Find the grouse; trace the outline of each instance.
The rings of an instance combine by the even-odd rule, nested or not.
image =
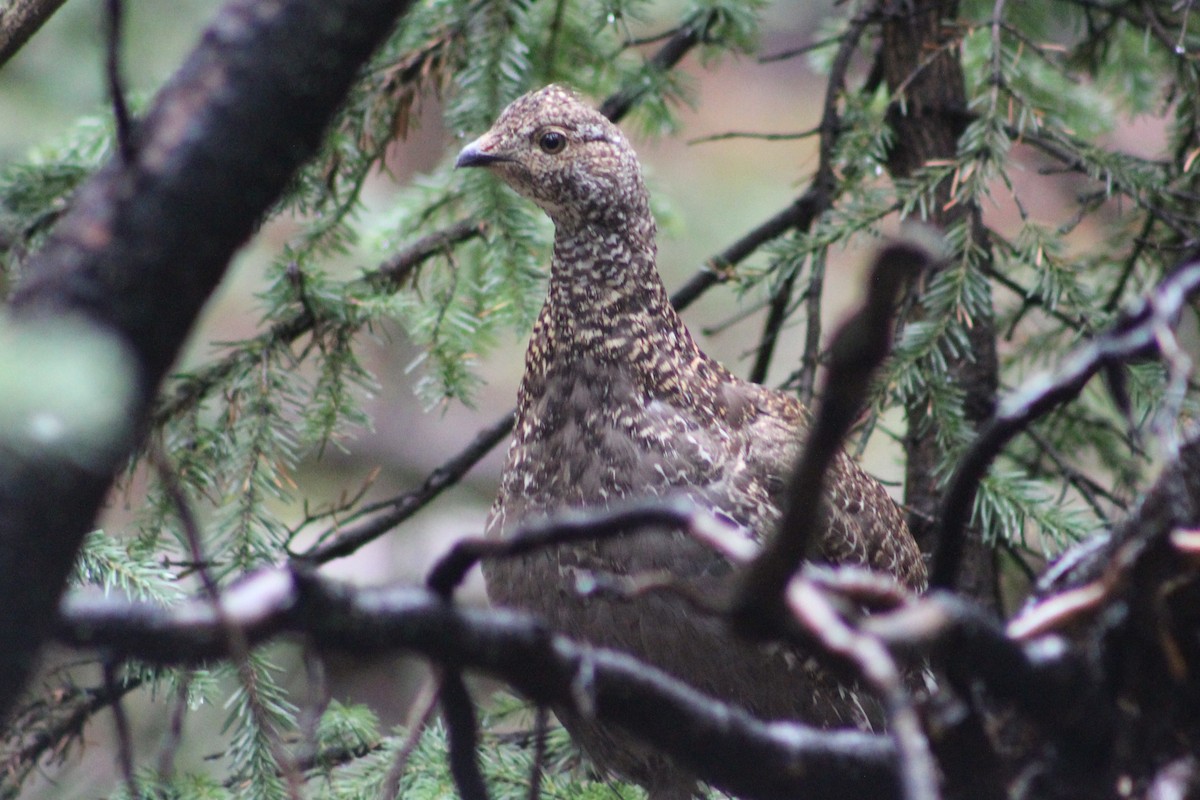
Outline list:
[[[617,127],[568,89],[552,84],[514,100],[486,133],[460,151],[456,167],[485,167],[547,213],[556,227],[547,299],[534,326],[520,386],[515,431],[486,529],[489,537],[507,537],[521,521],[569,508],[603,507],[647,496],[681,495],[760,540],[779,522],[785,483],[808,425],[808,412],[795,397],[739,379],[702,352],[673,308],[656,268],[656,230],[636,153]],[[729,578],[731,564],[686,536],[661,532],[540,551],[520,559],[485,562],[484,573],[491,602],[537,613],[555,630],[595,645],[628,652],[703,691],[766,718],[793,718],[824,726],[879,726],[879,709],[872,699],[840,684],[804,654],[752,645],[734,637],[721,622],[668,593],[645,593],[635,598],[583,597],[576,587],[580,574],[630,575],[663,572],[701,588]],[[890,573],[915,590],[925,583],[925,566],[900,510],[880,485],[842,452],[830,473],[821,557],[833,563],[855,563]],[[694,778],[623,734],[562,710],[560,719],[594,762],[648,788],[651,798],[685,798],[694,794]]]

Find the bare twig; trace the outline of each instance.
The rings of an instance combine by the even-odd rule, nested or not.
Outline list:
[[[698,44],[703,43],[709,27],[715,19],[714,12],[703,12],[681,26],[648,61],[647,65],[650,69],[665,73],[677,64]],[[650,87],[637,80],[630,86],[623,88],[612,95],[601,104],[599,112],[615,123],[622,119],[635,104],[646,94]]]
[[[769,635],[777,628],[783,609],[784,590],[795,571],[815,544],[812,540],[825,515],[821,510],[824,478],[867,397],[872,373],[889,353],[895,303],[902,288],[932,262],[929,252],[913,244],[901,242],[887,246],[876,259],[865,304],[838,332],[832,344],[829,368],[818,410],[789,486],[788,503],[777,533],[747,569],[740,584],[734,610],[735,623],[749,635]]]
[[[758,63],[767,63],[784,60],[806,54],[815,50],[824,48],[832,45],[838,43],[845,34],[838,34],[838,35],[825,38],[799,47],[760,57]]]
[[[812,223],[833,204],[837,182],[834,170],[833,157],[841,127],[838,106],[852,57],[867,26],[869,17],[863,13],[854,17],[842,35],[838,50],[831,67],[818,130],[820,134],[818,166],[807,194],[812,194],[814,211],[804,228],[811,227]],[[799,267],[786,274],[773,294],[760,338],[755,362],[750,373],[750,380],[761,383],[765,380],[779,334],[786,319],[795,282],[799,274]],[[812,342],[812,334],[815,329],[819,340],[820,326],[821,275],[810,281],[807,310],[809,317],[806,352],[819,350],[819,343]]]
[[[546,752],[546,740],[548,724],[548,711],[544,705],[538,705],[535,712],[534,725],[534,751],[528,792],[527,796],[528,800],[540,800],[542,779]]]
[[[399,796],[399,786],[410,759],[426,729],[438,705],[440,690],[440,680],[436,670],[424,684],[413,704],[414,713],[410,714],[406,737],[397,751],[383,783],[378,800],[396,800]]]
[[[895,746],[888,737],[843,730],[822,731],[790,721],[764,724],[738,708],[721,703],[623,654],[584,647],[548,633],[537,620],[509,610],[460,609],[429,590],[406,588],[352,588],[290,570],[266,568],[223,590],[221,602],[227,621],[245,632],[250,645],[291,632],[305,635],[322,648],[365,654],[399,650],[421,654],[432,662],[476,670],[500,678],[537,703],[576,709],[583,690],[598,721],[618,728],[659,749],[700,778],[731,793],[758,796],[803,796],[811,800],[857,796],[891,799],[899,797]],[[192,600],[170,608],[112,597],[69,595],[63,604],[55,635],[64,643],[158,663],[186,664],[230,655],[225,626],[208,601]]]
[[[671,303],[678,311],[687,307],[712,286],[728,279],[732,268],[751,255],[764,244],[794,229],[808,227],[819,212],[815,197],[810,190],[739,239],[723,251],[709,259],[693,277],[671,295]]]
[[[688,146],[734,139],[750,139],[762,141],[792,141],[811,137],[819,133],[819,127],[808,130],[790,133],[775,133],[731,131],[703,136],[691,139],[686,142]]]
[[[384,511],[379,515],[356,526],[343,529],[338,526],[323,534],[319,543],[305,552],[293,557],[298,561],[319,564],[348,555],[387,532],[422,508],[447,488],[458,482],[479,460],[508,435],[515,421],[515,411],[511,411],[490,426],[480,431],[465,448],[444,464],[432,472],[418,488],[371,507],[371,511]]]
[[[117,741],[118,761],[123,780],[131,800],[139,800],[141,794],[135,777],[133,747],[129,724],[120,695],[116,673],[116,664],[111,660],[105,659],[102,665],[103,680],[106,691],[115,698],[112,704],[112,712]]]
[[[790,583],[787,592],[787,603],[792,615],[806,631],[820,642],[825,652],[845,660],[852,664],[864,681],[883,702],[889,729],[897,747],[903,794],[906,800],[935,800],[939,797],[937,771],[912,695],[906,688],[901,671],[892,655],[880,640],[864,633],[847,623],[835,609],[826,593],[812,582],[800,577]]]
[[[635,502],[607,510],[570,510],[525,523],[511,536],[501,539],[486,539],[476,538],[459,540],[430,570],[426,579],[427,588],[448,600],[469,570],[482,560],[515,557],[548,547],[580,541],[594,541],[620,536],[632,535],[645,530],[664,527],[674,530],[683,530],[706,542],[729,537],[733,527],[702,511],[686,499],[655,499]]]
[[[119,155],[126,164],[131,164],[135,156],[133,140],[133,124],[126,97],[126,93],[120,69],[120,54],[122,41],[124,5],[122,0],[106,0],[105,26],[106,46],[105,72],[108,92],[113,111]]]
[[[190,678],[185,678],[177,686],[172,710],[161,748],[157,763],[157,773],[162,779],[166,780],[170,778],[174,771],[174,761],[183,737],[184,722],[188,709],[188,699]]]

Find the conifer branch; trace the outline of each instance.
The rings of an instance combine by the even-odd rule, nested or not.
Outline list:
[[[263,352],[293,344],[320,324],[309,308],[301,304],[297,309],[277,320],[264,332],[244,343],[219,360],[181,378],[172,391],[169,398],[161,401],[155,413],[155,424],[160,425],[192,409],[239,370],[251,368],[260,360]],[[462,220],[420,238],[371,270],[346,284],[346,293],[352,293],[369,287],[377,291],[395,292],[400,290],[425,262],[483,234],[486,225],[473,220]]]
[[[218,15],[214,27],[158,96],[142,124],[134,162],[112,161],[76,192],[70,212],[60,221],[47,245],[30,260],[9,305],[10,321],[34,341],[44,336],[45,327],[75,323],[89,332],[79,338],[104,343],[106,360],[130,368],[123,398],[110,398],[113,419],[88,434],[98,437],[94,453],[82,459],[71,441],[56,450],[7,435],[2,468],[0,587],[0,636],[9,646],[0,658],[0,718],[8,714],[31,669],[78,550],[112,482],[149,420],[152,398],[230,260],[306,157],[315,151],[326,126],[365,62],[409,3],[368,0],[287,0],[267,8],[251,0],[231,0]]]
[[[819,152],[817,169],[806,194],[811,193],[813,209],[804,226],[794,229],[805,233],[819,217],[831,208],[837,197],[837,182],[834,170],[834,154],[841,127],[838,105],[845,88],[847,73],[853,55],[867,27],[869,17],[863,13],[854,17],[842,35],[827,81],[821,120],[819,124]],[[768,312],[758,343],[755,361],[749,376],[750,380],[757,383],[765,381],[777,340],[788,315],[794,286],[799,274],[798,266],[782,280],[770,300]],[[821,275],[815,271],[806,297],[807,331],[803,366],[806,370],[815,371],[819,344],[820,329]],[[811,385],[811,374],[801,373],[801,385]]]
[[[1165,279],[1132,311],[1110,331],[1097,337],[1068,356],[1052,375],[1034,377],[1000,403],[993,418],[983,428],[959,462],[947,489],[937,523],[936,549],[930,581],[932,587],[951,589],[955,586],[965,536],[980,482],[994,459],[1009,441],[1034,421],[1060,405],[1073,399],[1101,369],[1157,352],[1161,329],[1175,326],[1186,301],[1200,289],[1200,262],[1191,262],[1180,267]]]

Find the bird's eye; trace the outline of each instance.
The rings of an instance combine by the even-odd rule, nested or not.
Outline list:
[[[538,138],[538,146],[546,153],[552,155],[558,154],[565,149],[567,142],[565,134],[560,131],[554,130],[542,132]]]

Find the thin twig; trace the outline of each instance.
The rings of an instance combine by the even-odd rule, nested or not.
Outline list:
[[[188,701],[191,676],[187,674],[177,685],[175,694],[174,703],[157,762],[157,772],[161,779],[169,780],[174,771],[174,762],[183,738],[185,718],[189,707]]]
[[[837,456],[865,401],[874,370],[889,354],[896,302],[904,286],[933,262],[927,250],[906,241],[888,245],[877,257],[872,270],[866,301],[861,309],[843,325],[834,338],[822,398],[797,465],[789,482],[787,506],[776,534],[743,574],[734,605],[734,623],[750,636],[770,636],[779,626],[783,608],[784,592],[792,575],[817,544],[815,537],[823,521],[823,488],[827,471]]]
[[[830,46],[840,41],[846,35],[843,33],[823,39],[795,48],[764,56],[758,59],[759,63],[769,63],[793,58],[820,49]]]
[[[17,53],[66,0],[10,0],[0,11],[0,68],[4,65]]]
[[[647,68],[659,72],[667,72],[682,60],[695,46],[703,41],[715,12],[703,12],[693,19],[682,25],[647,62]],[[650,86],[639,80],[631,85],[623,88],[606,99],[599,108],[600,113],[615,123],[622,119],[637,102],[650,90]]]
[[[544,705],[539,704],[536,709],[534,720],[534,751],[529,784],[529,788],[527,796],[528,800],[540,800],[542,779],[546,754],[546,742],[548,723],[548,711]]]
[[[515,422],[515,411],[511,411],[481,431],[466,447],[448,461],[430,473],[419,487],[386,501],[387,511],[354,527],[347,528],[335,527],[323,534],[318,544],[303,553],[294,555],[294,560],[315,564],[321,564],[350,554],[382,535],[413,515],[445,490],[456,483],[481,459],[509,434]]]
[[[801,577],[792,581],[787,592],[787,602],[793,616],[805,630],[819,641],[826,652],[852,663],[864,681],[883,702],[890,733],[896,743],[903,793],[906,800],[935,800],[939,797],[937,771],[912,695],[905,687],[903,675],[890,652],[878,639],[855,629],[838,614],[826,593],[811,582]]]
[[[116,665],[113,660],[105,659],[102,665],[103,681],[107,692],[115,698],[112,704],[112,712],[117,741],[117,754],[122,777],[131,800],[139,800],[141,794],[134,772],[133,744],[128,720],[119,694],[116,673]]]
[[[807,405],[812,403],[817,371],[819,365],[822,321],[821,306],[826,265],[827,249],[823,248],[811,256],[808,287],[805,293],[805,314],[806,324],[804,349],[801,357],[796,390],[798,397]],[[865,446],[866,438],[860,440]]]
[[[132,163],[135,154],[132,136],[133,123],[127,102],[125,89],[120,69],[120,54],[122,41],[124,4],[122,0],[106,0],[105,26],[106,42],[105,72],[108,91],[113,110],[118,150],[122,161],[127,164]]]
[[[440,679],[436,669],[428,680],[424,682],[413,704],[414,713],[410,713],[410,719],[405,739],[397,750],[381,788],[378,800],[398,800],[400,783],[412,754],[419,743],[439,703]]]
[[[733,139],[751,139],[761,141],[793,141],[811,137],[819,133],[820,127],[798,132],[788,133],[774,133],[731,131],[703,136],[687,140],[686,144],[691,146]]]
[[[303,800],[303,781],[296,763],[287,752],[275,727],[268,718],[257,691],[257,678],[250,661],[251,648],[245,633],[226,612],[218,582],[212,574],[205,556],[200,528],[189,501],[174,469],[164,453],[157,448],[151,448],[150,456],[159,478],[183,529],[192,560],[196,563],[204,594],[224,632],[229,652],[246,695],[254,724],[264,733],[272,756],[285,780],[289,796],[294,800]]]
[[[523,523],[512,535],[502,539],[473,538],[460,540],[435,564],[426,576],[426,587],[449,600],[469,571],[482,560],[513,558],[549,547],[581,541],[595,541],[634,534],[647,529],[662,528],[686,532],[702,541],[708,542],[728,538],[735,528],[699,509],[689,500],[653,498],[606,509],[569,510]]]
[[[852,19],[843,35],[831,68],[824,99],[821,121],[817,129],[820,133],[818,167],[806,195],[812,194],[814,211],[803,228],[808,229],[833,203],[837,184],[833,160],[841,126],[838,104],[845,87],[847,74],[853,54],[867,27],[869,16],[861,13]],[[755,362],[750,373],[750,381],[761,383],[765,380],[779,335],[788,314],[794,285],[800,271],[797,267],[787,274],[772,295],[769,309],[759,340]],[[810,283],[807,307],[809,318],[808,332],[816,330],[819,338],[820,326],[820,278]],[[819,344],[810,340],[806,345],[806,352],[819,350]]]

